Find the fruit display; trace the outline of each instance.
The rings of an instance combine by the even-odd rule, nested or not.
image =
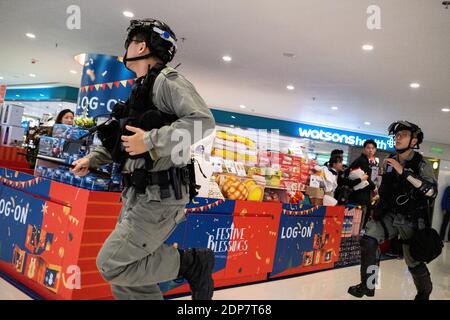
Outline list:
[[[225,174],[221,174],[217,176],[216,181],[224,197],[231,200],[239,200],[258,201],[262,201],[264,193],[264,187],[258,184],[255,180],[251,179],[246,179],[242,181],[239,177],[233,175]]]
[[[96,125],[94,118],[83,116],[79,116],[81,117],[76,117],[74,120],[74,124],[80,127],[87,128],[88,128],[92,127]]]
[[[229,199],[259,201],[289,201],[289,194],[296,195],[291,197],[293,202],[301,202],[303,198],[301,193],[295,193],[305,190],[310,183],[310,178],[317,163],[306,158],[307,153],[295,153],[289,148],[271,145],[272,150],[264,150],[269,146],[264,143],[264,136],[256,136],[254,131],[235,128],[218,127],[216,133],[211,154],[211,161],[216,164],[214,170],[220,190],[225,198]]]
[[[242,136],[231,132],[222,131],[218,130],[220,131],[216,131],[216,135],[213,146],[212,152],[212,156],[219,157],[227,160],[231,160],[243,163],[247,165],[255,165],[257,162],[257,150],[254,141],[247,137]]]

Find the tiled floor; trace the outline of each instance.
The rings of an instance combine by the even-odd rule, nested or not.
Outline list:
[[[347,294],[347,288],[358,282],[359,267],[349,267],[351,268],[336,269],[303,276],[253,285],[216,291],[214,298],[226,300],[253,299],[257,300],[272,299],[297,299],[301,300],[316,299],[355,299]],[[381,263],[381,287],[377,292],[374,299],[412,299],[416,293],[411,277],[403,260],[389,260]],[[450,300],[450,243],[447,243],[441,256],[429,265],[434,286],[434,290],[431,299],[443,299]],[[0,278],[0,299],[30,299],[27,296]],[[179,299],[190,299],[190,296]]]

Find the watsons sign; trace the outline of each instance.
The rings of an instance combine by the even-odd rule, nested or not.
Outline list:
[[[366,134],[362,133],[336,129],[312,125],[303,123],[263,117],[212,109],[216,123],[233,125],[237,127],[252,128],[262,130],[268,130],[273,132],[274,127],[280,134],[289,136],[306,138],[355,146],[362,146],[365,141],[371,139],[376,141],[379,149],[388,150],[394,150],[394,141],[392,137],[381,135]]]
[[[393,150],[394,146],[394,141],[392,137],[387,137],[370,135],[331,129],[304,125],[303,125],[298,128],[298,133],[300,137],[330,142],[350,145],[355,146],[362,146],[366,140],[372,139],[376,142],[379,149],[386,150]]]
[[[0,199],[0,216],[10,217],[14,219],[15,221],[25,225],[27,221],[27,218],[29,209],[29,205],[28,202],[25,206],[17,205],[16,205],[12,198],[10,202],[4,199]]]

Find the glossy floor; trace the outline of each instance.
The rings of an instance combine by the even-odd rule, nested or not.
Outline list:
[[[358,283],[359,267],[349,267],[286,279],[253,285],[215,291],[214,298],[226,300],[253,299],[257,300],[274,299],[297,299],[301,300],[316,299],[356,299],[347,294],[347,288],[351,285]],[[375,298],[369,299],[413,299],[415,292],[414,284],[403,260],[389,260],[381,263],[381,288],[377,290]],[[450,300],[450,243],[446,243],[443,254],[429,265],[433,280],[434,288],[431,298],[435,300],[441,299]],[[0,278],[0,299],[12,300],[17,299],[29,299],[29,297]],[[191,297],[182,297],[183,301]]]

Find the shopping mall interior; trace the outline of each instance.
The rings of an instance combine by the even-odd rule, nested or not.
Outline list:
[[[385,0],[289,0],[167,1],[111,0],[4,0],[0,1],[0,265],[0,300],[36,300],[189,299],[239,300],[450,300],[450,0]],[[196,161],[186,166],[176,165],[179,152]],[[136,177],[139,169],[147,178]],[[365,266],[375,271],[363,273]],[[188,140],[187,148],[178,147]]]

